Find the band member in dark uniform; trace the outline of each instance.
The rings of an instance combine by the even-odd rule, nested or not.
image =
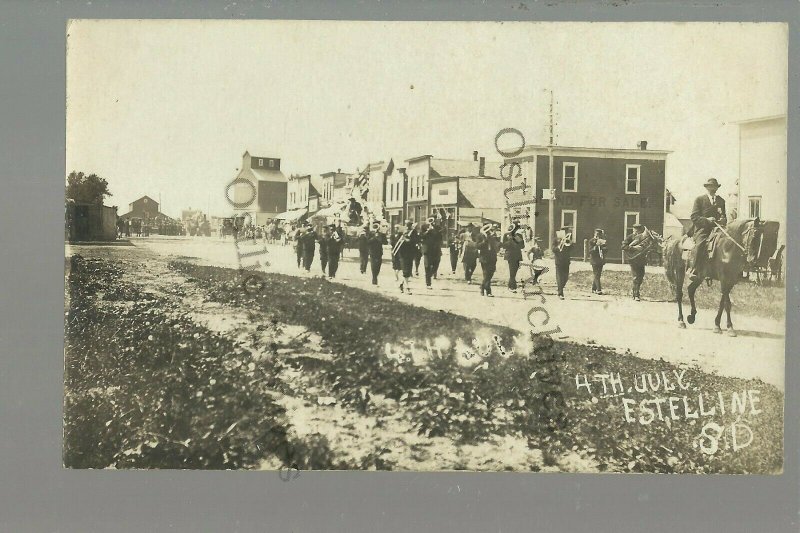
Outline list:
[[[441,248],[442,244],[442,235],[433,217],[430,217],[427,222],[423,227],[420,238],[422,250],[424,258],[424,263],[426,287],[432,290],[432,280],[438,270],[441,259],[442,252]]]
[[[361,274],[365,274],[367,270],[367,266],[369,261],[369,246],[368,242],[370,237],[370,233],[369,228],[366,226],[359,230],[357,240],[360,262],[360,270]]]
[[[376,222],[373,224],[372,231],[369,232],[368,237],[368,248],[369,260],[371,268],[372,278],[372,284],[377,285],[382,262],[383,252],[383,247],[387,242],[385,234],[380,231],[380,224]]]
[[[645,227],[641,224],[633,224],[634,231],[623,241],[622,250],[628,252],[626,259],[629,263],[632,275],[632,296],[635,301],[640,301],[640,289],[645,273],[645,267],[647,260],[647,242],[648,238],[645,232]]]
[[[328,270],[329,278],[331,279],[335,278],[338,267],[341,251],[344,241],[344,235],[340,227],[334,224],[329,225],[330,233],[330,238],[328,241]]]
[[[527,257],[533,268],[533,278],[529,281],[534,284],[538,284],[541,276],[549,270],[543,263],[544,253],[541,247],[541,238],[534,236],[530,246],[527,251]]]
[[[476,240],[477,231],[470,226],[470,230],[466,231],[462,234],[462,258],[461,260],[464,266],[464,271],[465,279],[469,285],[472,283],[472,277],[477,265],[478,255]]]
[[[303,249],[303,266],[306,271],[309,272],[313,261],[316,245],[316,237],[311,224],[307,222],[304,227],[304,231],[300,238]]]
[[[411,221],[407,221],[405,230],[400,236],[392,253],[399,254],[402,268],[402,273],[404,280],[400,285],[401,292],[404,290],[411,295],[410,282],[414,265],[420,246],[419,239],[419,235],[416,229],[416,223],[412,223]]]
[[[710,233],[718,225],[723,227],[727,225],[726,205],[724,199],[716,195],[720,185],[715,178],[710,178],[704,183],[707,193],[695,198],[691,214],[692,226],[692,235],[695,245],[691,254],[687,271],[690,283],[696,281],[703,272],[708,259],[708,249],[707,244]]]
[[[564,288],[568,280],[571,260],[570,256],[574,243],[572,227],[562,227],[552,249],[554,255],[558,295],[560,299],[564,300]]]
[[[502,246],[505,250],[505,258],[508,263],[509,269],[509,273],[508,288],[512,293],[516,293],[517,289],[516,277],[522,258],[522,250],[524,246],[524,239],[521,233],[519,233],[519,225],[515,220],[509,230],[503,237]]]
[[[390,242],[392,253],[391,255],[392,267],[395,274],[395,281],[402,285],[401,277],[402,267],[399,253],[394,253],[397,249],[396,247],[403,233],[403,224],[396,224],[390,238]]]
[[[459,258],[460,251],[461,247],[461,243],[458,237],[455,233],[451,233],[451,235],[448,241],[448,247],[451,270],[452,274],[455,275]]]
[[[492,224],[487,224],[481,229],[477,244],[478,256],[482,268],[483,278],[481,285],[481,296],[485,295],[489,297],[493,297],[491,289],[491,281],[496,269],[497,255],[500,245],[499,241],[494,233],[494,228]]]
[[[423,255],[421,242],[417,241],[417,248],[413,259],[414,267],[414,275],[419,277],[419,268]]]
[[[589,240],[589,258],[593,273],[592,293],[602,295],[601,277],[603,268],[606,261],[607,245],[603,228],[595,229],[593,238]]]
[[[328,226],[322,226],[319,235],[316,237],[319,242],[319,249],[320,261],[323,274],[325,276],[328,263],[328,243],[330,236],[330,231]]]

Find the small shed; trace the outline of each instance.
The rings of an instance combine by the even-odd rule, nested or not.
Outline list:
[[[66,237],[69,242],[88,241],[115,241],[117,236],[117,208],[92,204],[79,204],[68,200],[66,207]]]

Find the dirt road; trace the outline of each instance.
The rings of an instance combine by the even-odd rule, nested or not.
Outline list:
[[[739,336],[734,338],[713,333],[714,310],[699,310],[697,323],[684,330],[677,327],[674,304],[665,302],[637,302],[613,296],[597,296],[586,293],[571,292],[563,302],[556,297],[551,274],[543,284],[543,294],[525,299],[518,293],[513,295],[503,287],[503,272],[495,276],[495,298],[480,297],[477,285],[468,285],[463,281],[460,266],[455,278],[449,274],[440,275],[432,290],[425,290],[423,278],[414,278],[412,296],[399,293],[390,265],[384,263],[378,286],[371,286],[369,275],[359,274],[356,251],[348,251],[341,263],[336,282],[374,291],[426,308],[443,310],[522,330],[529,330],[528,313],[534,307],[542,308],[531,315],[537,332],[560,329],[556,337],[582,343],[601,345],[646,358],[661,359],[678,364],[694,365],[707,372],[748,379],[757,378],[784,390],[784,321],[737,314],[733,318]],[[135,240],[134,244],[167,257],[192,259],[202,264],[235,267],[239,265],[236,249],[232,240],[193,238],[152,238]],[[322,275],[317,257],[309,274],[297,268],[293,251],[289,246],[269,245],[266,257],[270,264],[265,270],[301,276]],[[439,272],[448,270],[446,255]]]

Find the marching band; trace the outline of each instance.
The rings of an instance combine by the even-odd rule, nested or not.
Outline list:
[[[425,288],[432,289],[440,266],[445,233],[450,262],[450,272],[455,275],[459,262],[463,265],[464,279],[469,285],[479,262],[482,274],[480,290],[481,296],[493,297],[492,283],[500,250],[508,266],[508,291],[513,294],[518,290],[517,277],[520,265],[527,259],[533,276],[524,283],[540,284],[540,278],[550,270],[543,261],[544,253],[540,238],[532,235],[529,229],[515,220],[501,238],[499,224],[487,223],[480,227],[470,223],[456,231],[445,229],[443,221],[433,215],[420,225],[410,220],[391,229],[382,222],[374,219],[359,227],[354,237],[358,249],[360,274],[366,274],[368,265],[371,273],[371,284],[377,286],[384,254],[383,247],[390,244],[390,259],[397,283],[401,293],[412,295],[412,279],[422,257],[424,261]],[[346,236],[342,222],[336,219],[336,223],[321,225],[316,229],[308,221],[293,231],[291,238],[295,244],[297,267],[310,272],[318,242],[320,265],[324,276],[335,279]],[[648,253],[661,242],[661,238],[640,224],[634,224],[632,233],[621,244],[632,273],[632,296],[635,301],[641,301],[640,289],[644,276]],[[554,259],[557,296],[562,300],[569,277],[575,239],[573,227],[566,226],[555,232],[555,238],[550,249]],[[601,278],[607,255],[608,245],[604,230],[598,227],[588,242],[588,258],[593,271],[592,294],[603,295]]]

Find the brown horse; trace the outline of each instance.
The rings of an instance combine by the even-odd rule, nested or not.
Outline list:
[[[720,325],[723,309],[726,313],[728,334],[732,336],[737,336],[731,321],[731,306],[730,293],[735,284],[741,279],[746,265],[753,264],[765,253],[771,255],[774,251],[765,250],[762,244],[762,239],[764,224],[758,219],[738,219],[728,224],[725,230],[726,234],[717,228],[709,239],[709,244],[714,241],[713,253],[705,264],[705,271],[698,273],[698,280],[689,284],[687,290],[692,310],[687,317],[688,324],[693,324],[697,315],[695,300],[695,293],[705,277],[720,281],[721,296],[715,322],[715,333],[722,333]],[[683,288],[686,272],[686,263],[682,256],[682,241],[691,238],[685,235],[679,238],[670,237],[663,242],[663,261],[667,278],[673,289],[678,306],[678,326],[685,329],[682,306]]]

